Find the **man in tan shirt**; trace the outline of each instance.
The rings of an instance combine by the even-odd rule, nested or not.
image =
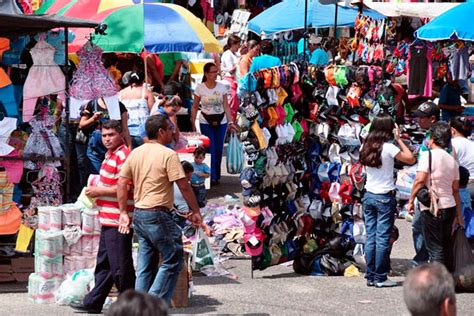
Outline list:
[[[197,202],[191,187],[187,181],[177,153],[165,146],[171,142],[173,132],[172,126],[167,118],[161,115],[154,115],[147,119],[145,127],[149,141],[132,152],[121,169],[117,192],[120,210],[119,231],[123,233],[130,233],[130,221],[127,211],[127,184],[132,181],[134,188],[134,199],[135,205],[133,226],[139,240],[137,275],[135,289],[161,297],[170,305],[171,300],[178,276],[182,266],[183,258],[182,231],[173,220],[171,212],[174,201],[173,183],[175,182],[192,211],[188,219],[197,227],[201,226],[202,219]],[[158,270],[159,257],[163,258]]]

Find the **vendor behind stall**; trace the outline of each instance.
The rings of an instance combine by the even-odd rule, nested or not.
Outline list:
[[[459,84],[458,80],[454,80],[449,70],[446,75],[447,82],[442,88],[440,92],[438,106],[442,111],[441,120],[449,122],[452,117],[459,115],[463,112],[463,108],[461,105],[461,98],[462,90]]]

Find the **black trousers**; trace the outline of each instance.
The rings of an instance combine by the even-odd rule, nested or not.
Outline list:
[[[440,209],[438,217],[434,217],[429,211],[422,211],[423,236],[425,241],[425,245],[428,252],[430,262],[438,262],[445,265],[447,269],[451,272],[453,271],[453,236],[451,235],[452,227],[456,214],[456,208]]]
[[[128,289],[134,289],[135,283],[135,273],[133,265],[132,252],[132,244],[133,230],[128,234],[122,234],[118,232],[118,228],[102,226],[99,247],[95,272],[95,285],[91,292],[85,296],[83,303],[85,307],[92,309],[101,309],[110,291],[115,284],[120,293]]]

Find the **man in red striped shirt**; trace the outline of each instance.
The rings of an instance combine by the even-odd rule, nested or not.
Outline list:
[[[115,120],[111,120],[102,124],[102,142],[108,150],[100,169],[100,178],[99,185],[95,187],[90,187],[85,191],[89,197],[96,198],[96,203],[99,209],[99,217],[102,228],[95,272],[95,286],[92,290],[84,299],[83,303],[71,305],[75,310],[91,313],[100,313],[103,305],[114,283],[121,294],[128,289],[133,289],[135,284],[135,272],[133,267],[132,250],[132,234],[121,234],[118,230],[120,213],[117,198],[117,184],[122,166],[130,153],[130,149],[126,147],[122,133],[122,128],[120,122]],[[130,190],[128,205],[128,211],[133,212],[133,195]]]

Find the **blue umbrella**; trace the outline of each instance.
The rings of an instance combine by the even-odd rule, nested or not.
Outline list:
[[[416,31],[415,36],[420,39],[429,41],[446,40],[461,40],[474,41],[474,2],[469,2],[459,5],[437,17]]]
[[[278,32],[301,29],[305,29],[304,21],[305,13],[305,0],[285,0],[264,11],[253,19],[249,21],[248,26],[249,30],[259,35],[263,32],[266,34],[272,34]],[[313,28],[322,27],[330,27],[334,25],[335,5],[323,5],[316,0],[308,0],[308,13],[307,11],[308,26]],[[358,12],[357,8],[353,8],[338,6],[337,27],[353,26]],[[368,15],[375,19],[382,19],[386,17],[377,12],[372,10],[364,10],[364,15]]]

